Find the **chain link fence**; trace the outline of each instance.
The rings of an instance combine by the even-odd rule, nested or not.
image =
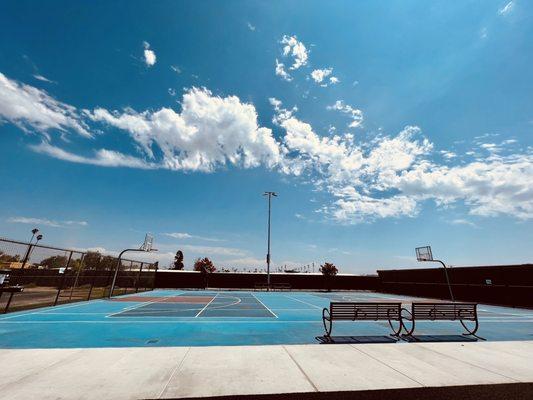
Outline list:
[[[82,251],[41,245],[0,238],[0,312],[9,312],[101,298],[152,290],[155,283],[156,264],[121,258],[120,266],[116,257],[93,251]],[[115,285],[111,293],[111,285],[117,267],[118,269]]]

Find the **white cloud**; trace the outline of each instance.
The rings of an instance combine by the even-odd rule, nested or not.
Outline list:
[[[306,65],[308,61],[308,51],[303,43],[299,41],[296,36],[290,36],[284,35],[280,43],[284,45],[283,50],[283,55],[286,57],[291,56],[293,59],[293,64],[290,68],[291,70],[295,70],[300,68]]]
[[[189,234],[190,233],[178,232],[174,232],[170,233],[164,233],[165,236],[167,236],[178,239],[196,239],[200,240],[218,242],[223,240],[220,239],[207,237]]]
[[[514,7],[514,3],[513,1],[509,1],[506,5],[499,9],[498,12],[499,14],[504,16],[507,15],[513,11]]]
[[[211,257],[211,255],[228,256],[240,257],[247,255],[246,251],[236,248],[217,246],[208,246],[190,245],[186,244],[184,245],[180,245],[180,248],[185,251],[189,251],[195,255],[206,257]]]
[[[449,222],[449,223],[453,225],[464,225],[473,227],[477,227],[478,226],[474,223],[468,220],[464,219],[454,219]]]
[[[279,76],[284,80],[289,82],[292,81],[292,78],[290,74],[286,72],[284,64],[279,62],[277,58],[275,61],[276,65],[275,70],[275,74],[278,76]]]
[[[63,221],[56,221],[42,218],[24,217],[10,217],[7,221],[11,223],[15,223],[37,225],[42,225],[46,226],[59,228],[71,226],[86,226],[89,224],[85,221],[75,221],[71,220]]]
[[[363,120],[363,113],[361,110],[353,108],[352,106],[346,104],[341,100],[337,100],[332,106],[328,106],[327,109],[332,110],[336,110],[349,115],[352,121],[348,126],[352,128],[358,127],[362,124]]]
[[[150,48],[150,44],[147,41],[143,42],[144,52],[143,51],[144,56],[144,60],[145,64],[149,67],[155,65],[156,61],[156,55],[154,51]]]
[[[168,88],[168,94],[173,97],[177,95],[175,94],[177,94],[175,89],[171,88]]]
[[[172,70],[177,74],[181,74],[182,71],[181,70],[179,67],[172,65],[170,66],[171,70]]]
[[[250,31],[255,31],[256,29],[256,27],[249,22],[247,22],[247,26]]]
[[[53,130],[57,130],[64,133],[69,130],[73,130],[86,137],[92,136],[87,127],[80,118],[76,108],[56,100],[49,95],[43,90],[11,80],[0,72],[0,122],[3,120],[9,121],[25,131],[32,129],[41,133],[48,137],[48,131]]]
[[[38,80],[44,82],[48,83],[52,83],[55,84],[56,82],[51,80],[47,78],[42,75],[38,74],[34,74],[33,77]]]
[[[333,69],[334,68],[327,68],[323,69],[316,69],[311,72],[311,78],[317,83],[322,83],[324,79],[332,73]]]
[[[64,150],[58,147],[52,145],[47,142],[41,142],[40,144],[28,146],[37,153],[45,154],[54,158],[75,163],[88,164],[106,167],[124,167],[146,169],[152,169],[157,167],[155,164],[147,162],[145,160],[110,150],[102,149],[96,151],[93,157],[81,156]]]
[[[515,138],[492,143],[494,135],[484,135],[476,139],[476,151],[466,151],[473,161],[452,165],[449,160],[461,157],[448,150],[434,151],[432,143],[424,137],[418,127],[409,126],[394,136],[378,135],[367,141],[363,135],[341,134],[319,135],[312,126],[296,117],[297,108],[285,109],[279,99],[269,99],[275,110],[274,122],[285,133],[277,140],[269,128],[258,126],[256,108],[234,96],[220,97],[205,89],[194,88],[184,91],[180,113],[168,108],[140,112],[130,109],[112,112],[101,108],[79,114],[76,108],[59,102],[38,89],[11,81],[0,74],[0,114],[5,121],[10,121],[25,129],[32,127],[46,133],[47,129],[80,130],[82,117],[88,123],[117,128],[128,133],[141,156],[135,156],[105,149],[96,150],[91,156],[75,154],[54,145],[49,140],[30,146],[34,151],[67,161],[108,167],[155,168],[211,172],[229,165],[242,168],[265,167],[287,174],[302,176],[314,183],[316,189],[327,191],[334,200],[317,210],[336,220],[345,223],[355,223],[374,219],[417,215],[422,202],[430,200],[443,207],[460,202],[468,208],[470,214],[482,216],[510,215],[520,219],[533,219],[533,148],[512,153],[518,148]],[[362,112],[338,100],[331,108],[347,114],[352,120],[351,127],[362,123]],[[443,165],[441,157],[447,158]]]
[[[326,81],[326,78],[329,77],[329,84],[334,85],[334,84],[338,84],[340,81],[337,77],[333,76],[329,76],[333,73],[333,68],[326,68],[324,69],[316,69],[312,71],[310,75],[313,80],[318,84],[323,87],[327,87],[328,85],[328,81]]]
[[[451,151],[443,150],[444,151],[440,151],[440,152],[445,159],[449,160],[453,159],[457,157],[457,154]]]
[[[162,108],[157,111],[137,112],[133,110],[112,113],[104,109],[96,109],[88,115],[95,121],[127,131],[149,159],[155,159],[153,148],[157,147],[162,154],[160,166],[167,169],[212,172],[217,168],[229,164],[249,168],[264,165],[271,168],[281,161],[280,149],[270,129],[258,126],[256,109],[252,104],[242,103],[238,97],[230,96],[223,98],[214,95],[207,89],[192,88],[185,93],[181,102],[182,110],[180,114],[169,108]]]

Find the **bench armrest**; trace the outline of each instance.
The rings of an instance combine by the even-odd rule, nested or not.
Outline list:
[[[322,312],[322,316],[323,320],[327,320],[329,321],[331,316],[330,315],[329,309],[327,308],[323,308]],[[327,312],[327,316],[326,314]]]

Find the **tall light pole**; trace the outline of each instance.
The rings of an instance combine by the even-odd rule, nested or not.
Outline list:
[[[271,290],[270,289],[270,263],[271,259],[270,250],[271,225],[271,200],[272,196],[277,197],[277,193],[270,191],[268,191],[263,194],[264,196],[268,196],[268,224],[267,255],[266,259],[267,263],[267,291]]]
[[[35,228],[30,232],[32,232],[32,236],[29,243],[27,251],[25,255],[21,266],[21,270],[25,268],[26,264],[28,261],[33,249],[37,244],[43,237],[43,235],[39,234],[35,237],[35,235],[40,231],[36,228]],[[34,237],[36,238],[36,240],[34,244],[32,244]]]

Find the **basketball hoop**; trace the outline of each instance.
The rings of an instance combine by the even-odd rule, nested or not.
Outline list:
[[[415,249],[416,253],[417,261],[421,262],[428,261],[434,261],[431,249],[431,246],[426,246],[422,247],[419,247]]]
[[[447,285],[449,290],[450,298],[454,303],[455,301],[454,297],[448,274],[447,268],[444,262],[440,260],[434,259],[432,253],[431,246],[424,246],[422,247],[415,248],[416,255],[417,261],[422,262],[439,262],[443,267],[445,275]]]
[[[152,251],[153,241],[153,236],[149,234],[146,234],[145,236],[144,243],[141,245],[140,250],[142,250],[148,252]]]

